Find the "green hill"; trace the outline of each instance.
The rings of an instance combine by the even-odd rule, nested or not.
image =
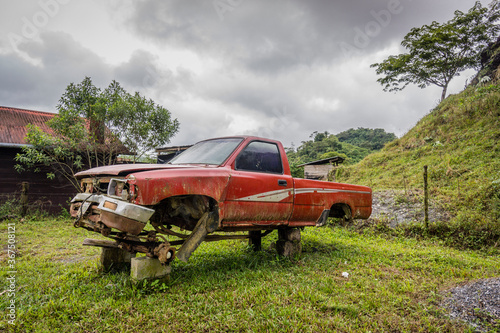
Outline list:
[[[287,157],[290,163],[293,176],[301,178],[304,176],[304,169],[298,165],[316,160],[339,156],[345,159],[343,165],[349,165],[354,164],[360,161],[369,154],[382,148],[385,144],[397,138],[393,133],[388,133],[381,129],[376,129],[360,128],[354,129],[352,128],[348,130],[335,135],[327,131],[323,132],[314,131],[310,136],[311,140],[306,141],[302,141],[300,146],[296,149],[292,148],[287,148]]]
[[[339,141],[347,143],[367,149],[371,151],[379,150],[383,148],[385,144],[394,140],[397,138],[394,133],[388,133],[384,131],[386,130],[380,128],[376,129],[360,128],[354,129],[352,128],[348,130],[337,134],[336,135]]]
[[[341,168],[337,172],[337,180],[371,186],[374,190],[401,189],[422,195],[423,183],[423,166],[428,165],[430,199],[438,203],[453,216],[451,223],[457,223],[466,228],[481,228],[485,232],[490,232],[492,228],[498,232],[500,223],[500,83],[491,81],[487,85],[477,86],[470,86],[461,93],[450,96],[423,118],[404,136],[386,145],[383,149],[368,156],[358,164]]]

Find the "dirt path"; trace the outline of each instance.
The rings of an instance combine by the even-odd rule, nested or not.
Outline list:
[[[424,221],[424,215],[423,194],[416,191],[407,192],[400,190],[388,190],[384,191],[375,191],[373,194],[372,216],[369,218],[372,220],[380,220],[388,222],[393,227],[401,223],[406,223],[414,221]],[[446,212],[441,208],[431,199],[429,202],[429,221],[431,222],[440,220],[443,221],[448,221],[450,218],[450,214]]]

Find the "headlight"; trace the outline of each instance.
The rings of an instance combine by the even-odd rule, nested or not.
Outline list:
[[[122,200],[127,201],[129,198],[129,196],[127,180],[123,179],[118,179],[112,178],[109,183],[107,193],[107,195],[112,197],[119,198]]]

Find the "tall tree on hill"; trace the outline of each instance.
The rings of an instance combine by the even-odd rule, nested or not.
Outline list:
[[[489,4],[489,8],[483,7],[479,1],[466,13],[457,10],[453,19],[442,24],[434,21],[429,25],[425,25],[419,28],[413,28],[404,38],[401,44],[408,52],[394,56],[390,56],[382,62],[370,65],[376,68],[376,73],[385,76],[376,80],[384,86],[384,91],[399,91],[405,88],[410,83],[415,84],[422,88],[432,85],[436,85],[442,88],[441,100],[445,99],[448,86],[452,79],[466,69],[480,67],[480,52],[498,35],[499,27],[496,23],[500,17],[500,10],[499,0],[495,0]]]
[[[45,133],[38,127],[28,125],[26,140],[30,145],[25,147],[16,157],[18,171],[29,169],[40,172],[43,166],[50,168],[47,177],[54,178],[56,172],[63,176],[79,190],[79,183],[73,175],[80,170],[93,167],[113,164],[120,153],[130,153],[134,155],[134,159],[159,146],[168,143],[178,130],[179,124],[178,120],[172,118],[168,110],[137,93],[131,94],[126,91],[114,80],[104,91],[94,85],[88,76],[81,83],[68,85],[57,106],[59,114],[49,121],[48,125],[52,133]]]

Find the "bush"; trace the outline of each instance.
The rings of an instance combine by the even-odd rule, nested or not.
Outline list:
[[[423,223],[414,223],[398,226],[402,235],[414,238],[433,238],[441,240],[445,245],[461,249],[468,249],[479,250],[491,247],[498,247],[500,243],[500,222],[475,215],[475,212],[462,212],[452,221],[446,222],[436,222],[429,224],[428,230]]]
[[[27,220],[33,220],[46,218],[48,216],[48,212],[43,207],[47,204],[41,200],[34,201],[28,205],[26,215],[22,216],[22,206],[19,199],[15,196],[9,196],[0,203],[0,221],[11,219],[18,219],[22,217]]]
[[[500,221],[491,219],[478,215],[473,211],[466,212],[462,211],[451,221],[439,221],[430,223],[428,229],[423,222],[415,222],[404,224],[400,224],[394,228],[390,226],[390,221],[386,221],[382,219],[363,221],[358,221],[354,224],[346,226],[360,233],[370,235],[380,235],[387,238],[402,237],[420,239],[431,239],[440,240],[444,245],[460,249],[483,250],[497,250],[500,246]],[[336,223],[329,223],[333,226],[342,226],[342,224]]]
[[[20,207],[19,202],[16,198],[8,197],[5,200],[0,203],[0,221],[13,218],[20,216],[21,212],[21,205]]]

